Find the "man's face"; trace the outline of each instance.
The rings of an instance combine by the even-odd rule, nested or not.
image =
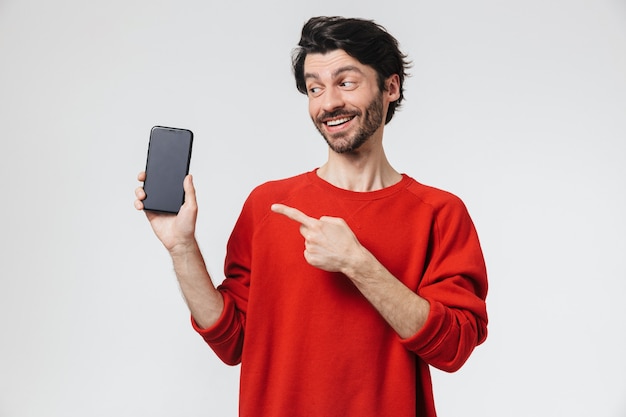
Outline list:
[[[309,101],[309,111],[313,122],[332,150],[338,153],[354,152],[376,134],[382,135],[383,122],[388,104],[387,95],[380,91],[377,81],[377,75],[374,69],[361,63],[341,49],[324,54],[310,54],[305,58],[304,71]]]

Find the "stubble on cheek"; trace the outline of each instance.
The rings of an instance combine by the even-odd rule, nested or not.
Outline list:
[[[317,118],[311,118],[315,126],[332,150],[337,153],[345,153],[357,150],[360,147],[374,134],[382,124],[383,114],[382,93],[372,99],[364,113],[359,111],[353,112],[349,112],[342,110],[331,113],[326,113]],[[342,131],[330,133],[325,130],[326,126],[322,120],[344,116],[354,117],[350,123],[357,121],[360,123],[356,131],[351,136],[349,131]],[[348,129],[352,131],[355,129]]]

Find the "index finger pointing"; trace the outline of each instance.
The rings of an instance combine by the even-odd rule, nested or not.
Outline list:
[[[281,204],[274,204],[271,206],[271,210],[276,213],[281,214],[301,224],[306,226],[311,224],[315,219],[305,214],[298,209]]]

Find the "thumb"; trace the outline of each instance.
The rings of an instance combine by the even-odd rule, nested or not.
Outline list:
[[[185,204],[189,204],[196,205],[196,195],[195,188],[193,184],[193,178],[191,174],[189,174],[184,178],[183,186],[185,194],[184,201]]]

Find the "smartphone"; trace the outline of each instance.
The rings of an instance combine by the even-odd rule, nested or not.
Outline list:
[[[189,170],[193,138],[193,132],[187,129],[158,126],[154,126],[151,130],[149,142],[146,166],[146,177],[144,183],[144,189],[146,196],[143,202],[145,210],[169,213],[178,213],[184,201],[183,181]]]

